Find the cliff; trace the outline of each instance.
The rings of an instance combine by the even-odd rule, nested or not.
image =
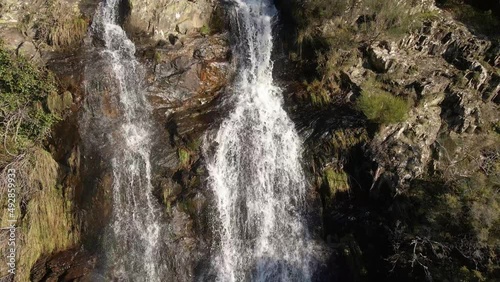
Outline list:
[[[297,1],[276,1],[280,14],[276,31],[275,76],[284,90],[286,106],[304,140],[304,165],[320,211],[319,221],[310,223],[318,236],[328,245],[330,258],[318,276],[318,281],[445,281],[488,281],[498,276],[500,205],[498,192],[500,172],[500,122],[498,112],[500,100],[500,23],[493,0],[477,8],[461,1]],[[27,80],[8,80],[7,72],[0,66],[1,116],[4,150],[0,151],[2,175],[1,193],[6,189],[6,167],[17,167],[22,188],[18,194],[19,249],[31,250],[19,254],[17,282],[30,280],[93,281],[94,270],[101,262],[102,232],[110,216],[112,175],[106,165],[107,149],[82,142],[82,111],[89,91],[99,91],[103,114],[111,119],[116,115],[109,89],[103,88],[106,77],[92,71],[98,64],[91,51],[103,44],[89,35],[92,18],[99,0],[63,0],[22,2],[7,0],[0,4],[1,62],[29,65],[34,70],[20,76]],[[202,151],[204,133],[219,124],[230,108],[221,98],[232,80],[234,69],[226,11],[221,1],[129,0],[121,3],[120,22],[137,47],[136,55],[145,69],[146,89],[155,123],[153,166],[155,196],[169,222],[169,236],[162,241],[173,258],[168,279],[187,281],[207,274],[202,270],[209,264],[212,235],[210,228],[210,207],[212,196],[205,186],[207,172]],[[36,124],[36,130],[25,133],[13,130],[12,122],[24,127],[20,112],[26,113],[26,124]],[[10,107],[12,93],[21,93],[29,102]],[[6,89],[8,82],[26,86]],[[96,140],[104,133],[95,131]],[[7,270],[0,267],[0,278]],[[7,206],[2,195],[1,207]],[[2,213],[2,227],[7,215]]]

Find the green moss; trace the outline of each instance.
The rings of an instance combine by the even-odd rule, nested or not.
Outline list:
[[[162,62],[162,57],[161,52],[160,52],[156,50],[155,49],[154,56],[154,61],[155,63],[159,63]]]
[[[387,124],[401,122],[406,120],[409,110],[409,105],[406,101],[391,94],[383,90],[372,81],[369,81],[362,86],[362,92],[356,103],[356,107],[365,114],[368,120],[380,124]]]
[[[203,25],[200,29],[199,31],[201,35],[206,36],[210,35],[211,33],[211,28],[209,26],[205,25]]]
[[[186,148],[179,148],[178,150],[178,154],[179,162],[181,167],[186,168],[190,166],[191,155],[190,151]]]
[[[188,143],[187,146],[191,151],[196,151],[200,150],[200,147],[202,143],[202,138],[197,138]]]

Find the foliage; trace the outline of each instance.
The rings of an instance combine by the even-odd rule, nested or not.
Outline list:
[[[500,187],[500,180],[497,176],[487,176],[479,172],[470,177],[460,178],[450,183],[432,179],[414,181],[407,197],[399,200],[392,209],[397,210],[400,221],[396,222],[394,230],[392,234],[393,254],[389,259],[395,267],[406,268],[417,268],[421,270],[422,274],[437,281],[444,281],[457,273],[464,277],[472,278],[476,281],[484,281],[483,276],[490,277],[496,272],[500,271],[498,264],[498,250],[500,246],[500,239],[498,227],[500,223],[500,196],[497,191]],[[454,252],[460,256],[460,260],[452,259]]]
[[[292,9],[293,13],[293,17],[300,29],[313,25],[322,24],[323,22],[338,16],[342,15],[346,9],[348,4],[348,0],[336,0],[332,1],[324,0],[309,0],[305,1],[291,1]]]
[[[307,91],[311,100],[311,104],[315,106],[323,106],[331,102],[331,99],[329,91],[323,87],[323,85],[319,80],[315,80],[310,83],[306,83]]]
[[[399,40],[411,31],[421,27],[423,22],[436,17],[436,13],[419,9],[411,9],[418,4],[414,1],[385,0],[365,0],[361,1],[341,0],[332,1],[318,0],[298,1],[291,1],[292,17],[297,27],[296,41],[298,49],[298,56],[302,58],[304,63],[313,62],[317,72],[317,79],[322,83],[310,85],[314,88],[311,97],[313,104],[320,105],[329,103],[320,87],[331,93],[329,88],[333,76],[337,76],[348,67],[357,63],[362,54],[362,48],[377,40]],[[309,50],[314,50],[313,52],[305,53]]]
[[[496,122],[493,126],[493,128],[494,132],[500,135],[500,121],[498,122]]]
[[[0,129],[3,139],[3,144],[1,154],[5,154],[10,153],[15,154],[27,147],[31,143],[36,143],[41,141],[49,132],[51,126],[59,118],[49,112],[46,106],[46,101],[49,94],[57,92],[55,78],[47,71],[36,67],[23,58],[15,55],[13,53],[6,50],[0,44],[0,122],[2,126]]]
[[[391,94],[381,89],[374,83],[369,81],[363,85],[363,89],[361,95],[357,101],[356,106],[370,121],[381,124],[385,124],[401,122],[405,120],[409,111],[409,106],[406,101]]]

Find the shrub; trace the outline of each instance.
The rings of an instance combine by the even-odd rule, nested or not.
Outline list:
[[[30,143],[40,142],[48,133],[52,125],[58,118],[58,117],[48,111],[46,104],[47,96],[51,93],[57,93],[55,78],[45,70],[40,69],[31,64],[25,59],[15,55],[11,52],[6,50],[0,45],[0,124],[1,122],[0,133],[2,136],[3,146],[1,146],[0,152],[14,150],[11,153],[22,150]]]
[[[496,277],[499,270],[497,259],[497,251],[500,246],[498,227],[500,220],[500,198],[498,194],[499,184],[497,176],[489,176],[479,173],[466,177],[462,177],[446,182],[438,177],[429,178],[425,180],[414,180],[407,194],[395,200],[392,208],[398,220],[390,239],[393,245],[394,255],[389,258],[393,266],[417,273],[414,269],[423,267],[427,277],[435,281],[494,281],[486,278]],[[458,277],[463,278],[459,280],[450,279]]]
[[[406,101],[378,88],[372,85],[367,87],[365,85],[360,97],[357,101],[356,106],[370,121],[381,124],[385,124],[401,122],[405,120],[409,111],[409,106]]]

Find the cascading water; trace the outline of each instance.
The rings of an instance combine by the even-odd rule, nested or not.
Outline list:
[[[211,186],[216,197],[216,206],[219,217],[216,231],[220,239],[217,257],[213,263],[218,281],[311,281],[312,246],[302,213],[305,208],[306,180],[301,167],[301,142],[292,122],[283,109],[280,89],[273,85],[271,55],[273,46],[272,21],[276,12],[271,0],[233,0],[233,26],[236,26],[239,40],[234,52],[239,59],[239,75],[235,82],[234,89],[235,108],[221,125],[215,137],[217,147],[213,156],[209,156],[208,167]]]
[[[139,64],[134,57],[135,47],[118,23],[120,0],[106,0],[98,7],[91,30],[91,35],[103,41],[104,47],[92,62],[100,60],[102,64],[87,72],[91,78],[86,84],[100,84],[96,82],[104,80],[104,84],[109,84],[104,91],[93,91],[95,87],[88,87],[87,110],[85,114],[88,117],[86,135],[95,137],[93,143],[103,142],[109,152],[112,181],[112,212],[111,225],[104,239],[107,265],[105,272],[108,279],[123,281],[160,281],[162,274],[162,268],[158,244],[161,232],[159,210],[152,194],[150,157],[151,145],[150,139],[152,127],[149,117],[149,107],[142,88],[143,72]]]

